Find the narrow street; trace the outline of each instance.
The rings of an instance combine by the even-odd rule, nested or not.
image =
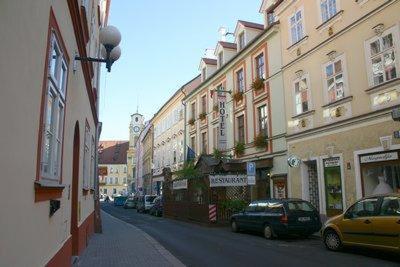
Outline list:
[[[395,261],[395,255],[366,250],[354,249],[347,249],[342,252],[331,252],[325,249],[321,241],[317,236],[307,239],[281,239],[270,241],[264,239],[261,235],[249,233],[233,234],[229,228],[213,228],[205,227],[194,224],[137,213],[135,209],[124,209],[120,207],[116,207],[112,204],[102,203],[102,210],[117,218],[133,225],[144,231],[156,240],[183,263],[188,266],[309,266],[399,266],[399,261]]]

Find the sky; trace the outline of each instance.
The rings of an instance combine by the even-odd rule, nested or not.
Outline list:
[[[122,36],[121,47],[122,52],[121,57],[112,67],[111,73],[107,73],[103,65],[100,89],[100,120],[103,124],[100,140],[128,140],[129,132],[130,115],[138,110],[148,121],[170,97],[182,86],[200,73],[198,69],[201,57],[203,57],[206,49],[214,49],[220,38],[218,30],[221,26],[228,28],[229,32],[234,32],[237,20],[245,20],[259,23],[263,23],[263,16],[258,13],[262,0],[122,0],[112,0],[108,25],[116,26],[120,31]]]

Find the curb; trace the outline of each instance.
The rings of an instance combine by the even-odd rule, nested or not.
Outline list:
[[[179,259],[174,256],[164,247],[161,244],[148,234],[142,230],[137,227],[118,218],[102,210],[101,213],[106,215],[125,224],[130,227],[141,233],[141,234],[145,239],[149,241],[152,246],[167,260],[172,266],[181,267],[185,266]]]

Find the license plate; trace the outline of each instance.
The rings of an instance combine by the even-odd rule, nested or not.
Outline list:
[[[300,217],[299,216],[298,221],[302,222],[305,222],[310,221],[310,217]]]

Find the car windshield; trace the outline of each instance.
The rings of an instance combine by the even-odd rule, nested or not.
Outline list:
[[[157,196],[146,196],[146,202],[153,202],[156,197]]]
[[[288,202],[288,205],[289,211],[314,211],[314,209],[312,205],[307,202],[303,201],[290,201],[292,202]]]

